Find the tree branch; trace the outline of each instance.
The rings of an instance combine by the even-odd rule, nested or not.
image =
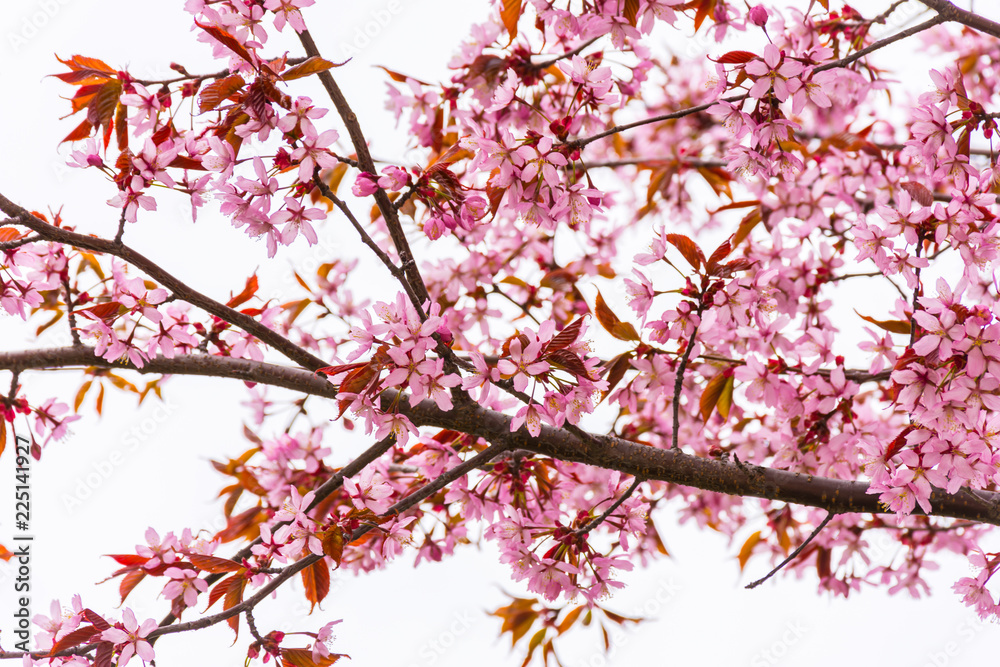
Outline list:
[[[385,221],[405,273],[417,300],[414,305],[422,320],[426,318],[422,305],[429,300],[429,294],[420,274],[399,219],[398,214],[387,194],[382,188],[377,188],[374,194],[376,203]],[[318,73],[319,78],[345,125],[357,155],[359,164],[363,170],[373,174],[377,173],[357,117],[328,70]],[[298,34],[307,54],[311,57],[321,57],[318,49],[308,29]]]
[[[1000,38],[1000,24],[974,13],[960,8],[947,0],[919,0],[926,6],[934,10],[946,21],[957,22],[984,33]]]
[[[66,244],[74,247],[113,255],[138,268],[172,292],[174,296],[187,302],[246,331],[303,367],[312,370],[328,365],[324,361],[251,317],[226,306],[193,289],[149,259],[126,245],[103,239],[73,232],[50,224],[38,218],[0,194],[0,210],[12,218],[11,222],[28,227],[45,240]]]
[[[583,438],[567,430],[543,425],[539,438],[531,437],[524,428],[510,432],[512,416],[473,405],[444,412],[430,399],[411,406],[393,389],[385,389],[380,396],[385,410],[393,406],[416,425],[452,429],[494,442],[504,442],[512,449],[521,449],[558,459],[602,467],[649,480],[657,480],[725,494],[766,499],[821,508],[838,514],[855,513],[890,514],[868,490],[867,482],[842,480],[688,455],[679,450],[663,449],[611,436],[585,433]],[[215,376],[266,384],[333,399],[337,394],[337,387],[319,376],[300,369],[249,360],[205,355],[179,355],[173,359],[154,357],[140,370],[128,364],[113,364],[93,355],[91,348],[66,348],[0,353],[0,368],[14,371],[79,366],[117,367],[147,373]],[[1000,526],[1000,492],[980,492],[978,497],[963,491],[951,495],[935,488],[930,499],[934,509],[930,515],[963,519]]]

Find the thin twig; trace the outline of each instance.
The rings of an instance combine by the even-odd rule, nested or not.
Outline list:
[[[762,578],[747,585],[745,589],[753,589],[760,585],[766,581],[779,571],[787,564],[797,557],[802,551],[836,515],[834,512],[829,512],[826,517],[814,530],[807,539],[776,567],[770,571],[767,575]]]
[[[588,533],[599,525],[604,521],[626,500],[630,497],[637,488],[644,480],[640,477],[636,477],[628,489],[602,514],[574,532],[581,535]]]

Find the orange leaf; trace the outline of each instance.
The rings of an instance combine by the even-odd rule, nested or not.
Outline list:
[[[754,228],[762,221],[763,217],[761,206],[756,206],[754,209],[747,213],[741,221],[739,226],[732,238],[732,245],[735,247],[740,245],[749,235]]]
[[[604,301],[599,289],[598,290],[595,306],[595,315],[600,323],[611,335],[617,339],[625,341],[640,341],[639,335],[630,323],[621,321]]]
[[[898,320],[889,320],[881,321],[861,314],[855,309],[856,314],[866,321],[873,324],[882,329],[891,333],[906,334],[911,334],[911,329],[909,322]]]
[[[254,296],[254,295],[258,289],[258,281],[255,274],[248,278],[244,288],[240,293],[234,296],[225,304],[232,309],[244,303]]]
[[[337,64],[318,57],[313,56],[301,63],[286,70],[280,77],[283,81],[288,81],[300,78],[328,70],[335,67],[340,67],[349,61]]]
[[[739,559],[741,571],[743,570],[754,548],[761,538],[761,531],[755,531],[747,540],[742,547],[739,554]]]
[[[376,66],[382,69],[394,80],[401,83],[404,83],[408,80],[412,80],[422,85],[429,86],[429,83],[415,78],[387,68],[383,66]]]
[[[282,667],[327,667],[335,663],[345,657],[350,657],[345,654],[336,654],[332,653],[324,657],[320,657],[318,661],[313,660],[311,650],[304,648],[280,648],[280,656]]]
[[[639,0],[625,0],[622,14],[631,26],[635,27],[637,24],[637,15],[639,7]]]
[[[720,372],[709,381],[704,389],[700,398],[699,405],[700,414],[703,421],[707,421],[715,410],[720,398],[727,379],[724,372]]]
[[[510,40],[508,44],[512,43],[518,33],[518,22],[522,12],[522,0],[503,0],[501,12],[501,19],[510,36]]]

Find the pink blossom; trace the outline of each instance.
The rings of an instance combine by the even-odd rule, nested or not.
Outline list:
[[[139,625],[132,610],[127,608],[123,614],[123,622],[101,633],[101,639],[115,644],[115,649],[120,652],[117,664],[122,667],[126,665],[134,655],[138,655],[145,662],[151,661],[155,657],[153,648],[145,638],[150,633],[158,627],[158,623],[151,617]]]

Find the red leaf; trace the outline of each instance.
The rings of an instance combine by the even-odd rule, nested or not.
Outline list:
[[[705,262],[704,253],[694,241],[685,235],[675,234],[666,234],[665,239],[677,248],[692,267],[698,271]]]
[[[714,61],[721,64],[744,64],[758,58],[757,54],[751,52],[740,50],[736,50],[725,53]]]
[[[137,555],[138,554],[122,554],[116,555],[112,554],[111,557],[120,564],[129,567],[139,567],[148,562],[149,558]]]
[[[121,602],[124,602],[127,597],[130,593],[142,580],[146,576],[146,572],[140,569],[126,573],[119,585],[119,590],[121,598]]]
[[[92,625],[88,625],[79,628],[67,634],[54,643],[50,651],[49,656],[59,652],[79,645],[86,642],[92,637],[100,631]]]
[[[316,604],[320,603],[326,597],[329,592],[330,584],[330,574],[329,569],[324,559],[320,559],[300,572],[304,587],[306,598],[311,604],[310,613]]]
[[[719,264],[723,259],[729,255],[732,249],[731,241],[731,237],[723,242],[711,255],[706,265],[706,272],[710,275],[714,275]]]
[[[912,200],[926,207],[932,205],[934,200],[933,193],[925,186],[916,182],[905,182],[900,184],[903,189],[911,196]]]
[[[546,352],[550,353],[567,347],[575,342],[579,335],[583,324],[583,318],[578,318],[568,325],[558,334],[552,338],[546,347]]]
[[[243,77],[237,74],[234,74],[215,81],[201,89],[199,96],[199,108],[201,112],[209,111],[218,107],[222,102],[241,89],[246,83]]]
[[[99,319],[107,321],[117,318],[122,307],[121,304],[115,301],[111,301],[75,311],[75,314],[81,314],[95,320]]]
[[[59,143],[62,143],[82,140],[89,137],[93,128],[93,127],[89,121],[85,119],[69,134]]]
[[[214,26],[202,24],[196,20],[195,23],[206,32],[236,54],[247,62],[255,66],[254,59],[244,46],[234,37],[224,29]]]
[[[240,564],[231,560],[208,555],[192,554],[188,557],[194,567],[202,571],[216,574],[228,572],[244,572],[245,568]]]
[[[109,79],[117,76],[117,72],[101,60],[78,55],[74,55],[68,61],[56,57],[60,62],[70,68],[71,72],[52,75],[67,83],[76,85],[102,83]]]

